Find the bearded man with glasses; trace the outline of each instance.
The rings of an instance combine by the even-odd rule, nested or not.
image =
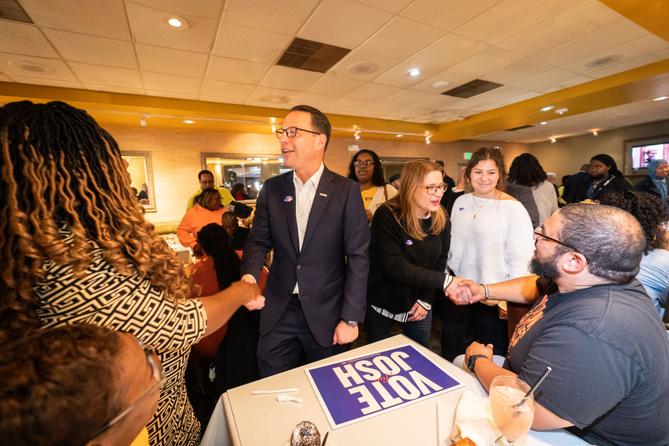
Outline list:
[[[499,375],[513,375],[532,385],[548,365],[553,369],[535,396],[536,407],[532,428],[540,430],[568,428],[592,444],[641,445],[669,445],[669,424],[665,421],[669,408],[669,339],[650,299],[639,282],[635,280],[646,243],[645,235],[638,221],[630,214],[620,209],[602,205],[571,204],[555,212],[535,232],[536,250],[531,262],[531,271],[537,275],[494,284],[477,284],[467,281],[447,291],[453,303],[460,304],[491,298],[534,305],[518,324],[510,342],[509,353],[502,368],[492,361],[492,346],[473,343],[466,349],[465,362],[484,387],[489,388],[492,379]]]

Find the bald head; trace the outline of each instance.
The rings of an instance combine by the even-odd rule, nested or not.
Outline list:
[[[623,210],[609,206],[584,204],[572,204],[558,210],[562,225],[560,236],[561,241],[574,247],[586,257],[590,272],[594,275],[618,283],[626,283],[632,280],[637,274],[639,270],[639,264],[645,248],[645,237],[641,226],[634,216]]]

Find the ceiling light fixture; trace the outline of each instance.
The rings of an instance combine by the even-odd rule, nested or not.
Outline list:
[[[552,105],[547,106],[543,107],[539,110],[542,112],[546,112],[551,110],[555,107]]]
[[[439,80],[441,81],[436,81],[436,82],[432,84],[432,87],[436,89],[440,89],[445,87],[449,85],[449,82],[447,81]]]
[[[357,129],[354,133],[354,139],[356,140],[360,140],[361,136],[361,132],[358,130]]]
[[[546,121],[541,121],[540,124],[541,126],[546,125],[547,125],[548,122]]]
[[[184,29],[187,27],[187,23],[185,19],[179,17],[173,16],[175,17],[170,17],[167,21],[168,25],[176,29]]]
[[[556,141],[557,141],[555,137],[551,137],[550,140],[551,143],[556,143]]]
[[[403,134],[396,134],[395,137],[398,138],[402,138],[403,136]]]
[[[147,127],[148,125],[147,117],[149,116],[143,114],[140,119],[140,126],[143,127]]]
[[[596,130],[594,130],[591,132],[593,136],[598,136],[598,131]]]
[[[566,108],[562,108],[555,110],[555,113],[559,115],[562,115],[568,112],[568,109]]]
[[[273,134],[277,132],[276,131],[277,129],[275,124],[272,124],[271,129]]]
[[[182,123],[189,125],[195,124],[195,121],[190,119],[185,119],[181,121],[183,122]]]
[[[412,68],[407,71],[407,75],[408,75],[411,77],[416,77],[420,76],[421,72],[419,68],[415,67],[413,68]]]
[[[667,99],[669,99],[669,96],[658,96],[653,99],[653,101],[660,102],[658,101],[663,101]]]

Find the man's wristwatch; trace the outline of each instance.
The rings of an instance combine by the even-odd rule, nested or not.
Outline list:
[[[356,321],[348,320],[344,320],[344,321],[347,325],[352,327],[356,327],[358,326],[358,322]]]
[[[466,364],[467,368],[470,372],[475,373],[475,365],[477,360],[481,358],[486,358],[487,360],[487,355],[478,354],[476,354],[469,357]]]

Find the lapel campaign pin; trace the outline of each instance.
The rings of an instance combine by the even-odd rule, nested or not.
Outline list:
[[[284,197],[283,201],[287,203],[292,202],[293,198],[292,196],[287,196],[285,197]]]

